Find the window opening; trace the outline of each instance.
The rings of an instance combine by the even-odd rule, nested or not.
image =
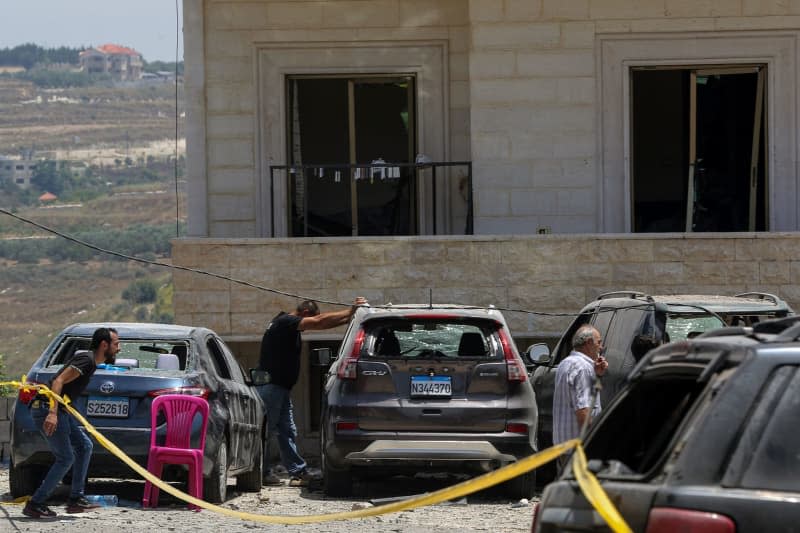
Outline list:
[[[413,76],[375,75],[366,77],[290,76],[287,80],[289,159],[291,166],[310,165],[412,163],[416,149],[416,124],[415,80]],[[334,169],[302,169],[298,167],[290,170],[289,177],[290,228],[293,236],[310,236],[383,235],[410,235],[416,233],[416,182],[414,170],[409,167]]]
[[[632,99],[632,178],[631,182],[633,231],[640,232],[766,231],[767,226],[766,161],[766,65],[746,65],[733,67],[708,67],[693,69],[676,67],[636,68],[631,71]]]

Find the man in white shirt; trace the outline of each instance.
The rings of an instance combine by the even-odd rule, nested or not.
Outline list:
[[[601,353],[603,345],[601,335],[597,329],[590,325],[583,325],[576,332],[572,340],[573,351],[558,366],[556,373],[553,406],[553,440],[554,444],[577,438],[584,424],[599,415],[601,411],[599,390],[593,393],[596,376],[602,376],[608,368],[608,363]]]

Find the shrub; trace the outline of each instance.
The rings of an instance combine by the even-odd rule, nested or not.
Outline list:
[[[150,279],[139,279],[132,282],[122,293],[122,298],[127,301],[134,304],[150,303],[154,303],[156,300],[158,288],[155,282]]]

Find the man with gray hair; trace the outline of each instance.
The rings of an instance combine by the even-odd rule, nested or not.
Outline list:
[[[603,349],[601,334],[595,327],[587,324],[579,327],[572,339],[573,351],[559,363],[556,373],[553,406],[553,440],[555,444],[579,437],[583,425],[599,415],[601,410],[599,390],[593,394],[594,384],[596,376],[602,376],[608,368],[608,363],[601,353]]]

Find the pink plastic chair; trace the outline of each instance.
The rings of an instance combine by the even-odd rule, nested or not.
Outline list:
[[[189,474],[189,493],[199,499],[203,499],[203,459],[209,408],[206,400],[196,396],[170,394],[155,397],[151,409],[151,436],[147,470],[161,479],[164,464],[184,464],[188,466]],[[148,481],[145,484],[142,508],[158,506],[159,488]],[[163,445],[156,445],[157,427],[157,419],[159,411],[163,411],[166,418],[166,438]],[[199,444],[197,448],[191,447],[192,426],[197,413],[203,418]],[[200,509],[196,506],[189,504],[189,508]]]

